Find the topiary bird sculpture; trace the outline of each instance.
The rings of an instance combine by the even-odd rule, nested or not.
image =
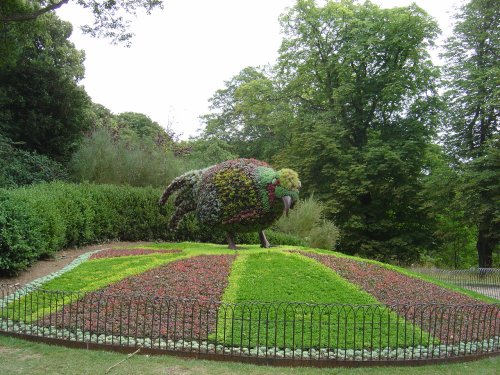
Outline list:
[[[164,205],[172,194],[177,193],[174,203],[176,209],[170,220],[170,226],[176,227],[185,215],[190,212],[195,212],[196,216],[200,223],[213,227],[220,227],[226,231],[228,244],[230,249],[236,249],[234,238],[235,233],[243,232],[258,231],[261,245],[266,248],[271,247],[263,231],[284,213],[288,216],[288,211],[298,199],[299,190],[301,186],[297,173],[290,169],[274,170],[267,163],[253,159],[236,159],[223,162],[205,169],[191,171],[174,179],[165,190],[159,201],[159,206]]]

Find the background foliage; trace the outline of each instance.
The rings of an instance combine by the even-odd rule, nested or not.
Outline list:
[[[110,130],[106,128],[98,128],[92,134],[85,138],[70,160],[69,166],[75,179],[79,181],[84,181],[96,183],[137,186],[147,186],[160,187],[169,182],[180,173],[182,167],[171,151],[164,150],[147,137],[141,138],[134,133],[130,134],[126,137],[114,137]]]
[[[328,247],[334,242],[344,252],[399,263],[421,262],[445,267],[494,266],[500,261],[499,230],[499,193],[500,169],[498,163],[499,105],[500,9],[494,0],[469,0],[456,12],[453,35],[445,42],[444,68],[433,66],[428,54],[439,33],[436,22],[417,5],[384,9],[370,2],[298,0],[280,19],[283,37],[277,63],[266,67],[247,67],[230,79],[210,98],[210,111],[202,117],[205,126],[198,137],[180,143],[175,134],[143,114],[131,112],[115,114],[100,104],[92,103],[80,83],[84,75],[84,53],[68,41],[73,27],[57,17],[46,1],[7,0],[0,3],[0,187],[8,188],[61,179],[138,186],[165,186],[174,177],[192,169],[201,169],[237,157],[262,159],[276,169],[291,167],[299,172],[305,196],[313,195],[322,207],[322,217],[305,236],[293,230],[269,235],[272,242],[318,240],[317,246]],[[96,23],[85,28],[90,35],[109,37],[112,41],[128,43],[127,16],[142,8],[148,12],[161,6],[161,0],[129,0],[107,4],[109,11],[102,13],[104,3],[92,8]],[[176,235],[219,242],[221,233],[213,232],[191,219],[184,222]],[[85,0],[78,3],[86,8],[90,3]],[[61,7],[66,1],[52,3]]]
[[[300,200],[297,204],[290,212],[288,216],[283,216],[272,226],[276,231],[292,235],[302,239],[310,247],[328,249],[333,250],[340,239],[340,234],[339,230],[334,223],[324,218],[324,206],[312,196],[302,200]]]

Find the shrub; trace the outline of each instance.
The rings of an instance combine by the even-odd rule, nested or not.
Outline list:
[[[321,203],[312,196],[299,201],[294,209],[290,211],[288,217],[284,216],[277,221],[273,228],[275,231],[288,234],[302,239],[308,246],[327,249],[333,249],[339,239],[340,234],[338,228],[331,221],[324,219],[323,214],[324,209]]]
[[[68,173],[62,165],[46,156],[33,152],[18,149],[12,146],[10,141],[0,135],[0,187],[7,188],[13,188],[25,185],[42,182],[47,182],[55,180],[68,180]]]
[[[321,222],[323,209],[322,204],[312,197],[299,201],[294,209],[290,211],[288,217],[284,216],[279,219],[275,225],[275,229],[281,232],[295,235],[303,238],[307,237],[311,231],[317,224]]]
[[[9,190],[0,190],[0,273],[12,274],[24,269],[37,259],[49,256],[60,249],[70,246],[77,246],[109,240],[127,240],[131,241],[161,239],[168,240],[173,238],[167,227],[168,208],[158,209],[157,200],[161,192],[152,188],[139,188],[84,184],[71,184],[56,182]]]
[[[310,232],[308,238],[308,243],[309,247],[327,249],[333,250],[340,237],[340,233],[338,228],[336,227],[334,223],[328,220],[324,220],[320,225],[314,227]]]
[[[116,138],[106,128],[100,128],[85,139],[79,149],[74,153],[70,162],[70,168],[76,180],[104,184],[162,187],[168,183],[181,172],[180,162],[170,153],[158,146],[151,140],[131,136],[126,139]]]

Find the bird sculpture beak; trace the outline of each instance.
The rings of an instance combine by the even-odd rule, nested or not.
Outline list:
[[[283,196],[284,210],[284,214],[287,216],[292,203],[292,198],[289,196]]]

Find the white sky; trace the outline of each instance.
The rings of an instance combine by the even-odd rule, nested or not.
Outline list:
[[[86,51],[86,76],[82,83],[94,102],[102,104],[115,113],[130,111],[144,113],[164,127],[170,126],[183,140],[194,134],[202,125],[198,116],[208,113],[208,99],[239,71],[248,66],[262,66],[274,63],[281,40],[278,18],[287,8],[294,5],[296,0],[165,0],[165,10],[157,10],[151,16],[141,15],[132,21],[134,36],[132,47],[114,46],[105,40],[96,39],[81,34],[77,27],[89,19],[82,8],[71,4],[63,6],[57,13],[60,17],[71,22],[74,27],[72,39],[78,49]],[[437,20],[443,32],[443,38],[451,33],[451,16],[463,0],[415,0],[415,2]],[[372,0],[383,7],[404,6],[411,4],[412,0]],[[432,54],[437,62],[437,50]]]

